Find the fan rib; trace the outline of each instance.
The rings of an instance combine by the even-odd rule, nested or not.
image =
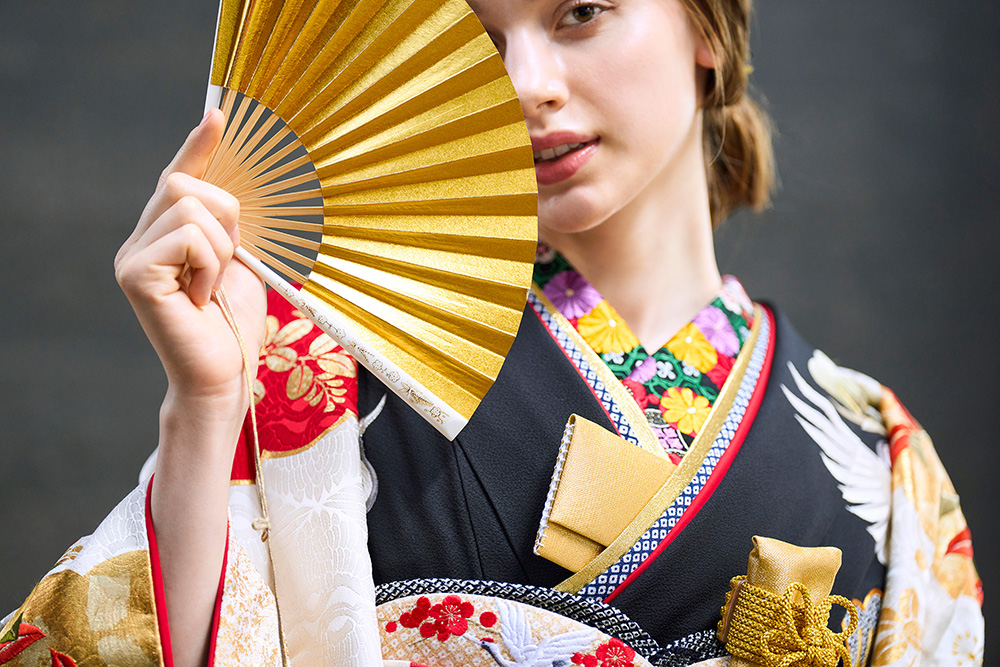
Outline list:
[[[292,170],[302,166],[310,161],[308,156],[301,156],[287,163],[276,166],[275,165],[299,148],[296,142],[288,142],[273,153],[247,169],[245,182],[256,181],[260,184],[264,184],[287,173]]]
[[[217,169],[224,174],[233,167],[234,142],[250,102],[250,98],[243,97],[235,111],[231,113],[226,113],[228,124],[222,138],[218,151],[219,157]],[[237,93],[227,89],[223,96],[224,103],[228,101],[231,110]],[[219,174],[206,172],[206,176],[214,182],[223,182]]]
[[[308,279],[295,269],[257,247],[253,245],[240,245],[245,249],[254,257],[271,269],[283,273],[297,284],[304,285]]]
[[[320,246],[320,242],[294,235],[265,226],[249,224],[244,226],[256,237],[262,239],[289,244],[297,248],[305,251],[318,252]],[[300,262],[307,266],[314,260],[304,262]]]
[[[266,251],[286,260],[296,263],[311,269],[314,261],[296,252],[267,239],[257,235],[248,229],[245,235],[241,230],[241,240],[245,237],[252,242],[250,245]],[[275,260],[273,257],[266,260],[261,260],[266,264],[274,268]],[[291,269],[286,264],[284,268]]]
[[[254,215],[249,215],[241,210],[240,219],[240,226],[247,225],[254,227],[262,227],[292,231],[299,231],[317,233],[322,233],[323,229],[323,223],[319,222],[311,222],[279,218],[273,218]]]
[[[247,146],[247,138],[258,122],[263,112],[266,108],[258,104],[254,104],[249,118],[245,118],[246,112],[250,106],[251,98],[244,96],[241,101],[239,109],[231,122],[231,127],[239,127],[239,130],[233,138],[230,144],[230,151],[232,155],[229,160],[229,167],[220,176],[220,181],[224,182],[230,179],[232,173],[238,169],[242,162],[241,154],[249,150]],[[232,147],[238,147],[233,153]]]
[[[245,208],[241,208],[241,214],[247,214],[267,216],[271,215],[290,216],[302,216],[317,215],[320,211],[319,206],[301,206],[295,207],[291,206],[273,207],[249,206]]]
[[[267,195],[240,200],[242,205],[255,208],[260,207],[273,207],[277,208],[285,204],[296,202],[302,202],[318,198],[321,194],[319,188],[314,188],[307,190],[301,190],[285,193]],[[313,174],[307,174],[310,180],[314,180]],[[317,205],[317,212],[321,211],[321,207]]]
[[[227,135],[230,132],[228,124],[220,143],[215,149],[205,173],[203,179],[209,182],[218,183],[215,177],[216,173],[225,167],[227,163],[225,159],[227,155]],[[224,116],[228,121],[231,115],[235,97],[230,91],[225,90],[222,97],[222,104],[221,109]]]
[[[279,119],[271,113],[249,139],[245,140],[232,159],[232,167],[228,173],[223,176],[224,180],[227,184],[238,180],[244,171],[242,168],[251,152],[255,151]],[[291,131],[283,127],[272,132],[276,143],[287,137]],[[258,105],[258,109],[266,109],[262,105]]]
[[[252,193],[255,197],[264,197],[318,180],[314,172],[309,172],[272,182],[254,189]],[[304,195],[308,193],[309,196],[319,196],[320,193],[318,188],[310,188],[312,189],[297,191]]]

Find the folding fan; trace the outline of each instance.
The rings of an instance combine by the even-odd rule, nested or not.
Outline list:
[[[516,95],[493,44],[464,0],[221,0],[207,107],[220,106],[228,119],[224,137],[204,177],[241,200],[241,245],[236,255],[451,440],[462,429],[494,381],[516,333],[530,280],[535,247],[537,195],[531,148]]]

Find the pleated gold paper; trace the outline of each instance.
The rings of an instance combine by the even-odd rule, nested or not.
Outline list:
[[[226,134],[205,178],[241,199],[241,243],[249,253],[334,311],[365,344],[357,361],[370,365],[364,350],[389,360],[467,421],[494,381],[517,331],[530,282],[536,235],[536,187],[531,149],[518,99],[493,44],[464,0],[222,0],[210,83],[225,90],[220,103],[228,119]],[[419,404],[419,393],[403,384],[395,389]]]

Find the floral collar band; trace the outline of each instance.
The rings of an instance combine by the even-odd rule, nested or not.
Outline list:
[[[651,353],[647,352],[625,322],[590,282],[579,273],[559,253],[539,243],[533,279],[545,295],[624,384],[643,411],[671,459],[676,463],[683,457],[706,420],[753,325],[753,304],[736,278],[724,275],[722,287],[711,302],[703,308],[661,348]]]

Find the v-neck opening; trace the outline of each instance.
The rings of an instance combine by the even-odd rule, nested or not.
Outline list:
[[[650,352],[637,338],[629,325],[599,291],[563,257],[556,252],[541,246],[535,266],[535,283],[548,300],[632,396],[664,449],[676,463],[685,455],[704,424],[753,326],[753,305],[735,278],[724,276],[722,289],[660,348]]]

